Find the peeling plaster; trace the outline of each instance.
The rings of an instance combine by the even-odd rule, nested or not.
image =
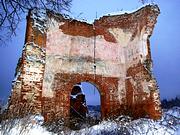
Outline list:
[[[110,16],[105,16],[96,21],[92,24],[75,20],[65,18],[61,16],[48,11],[44,12],[31,11],[29,14],[27,23],[26,42],[22,53],[22,57],[19,62],[15,79],[13,82],[12,94],[9,105],[10,110],[20,103],[28,103],[32,99],[31,103],[34,107],[33,113],[42,113],[47,121],[54,117],[54,115],[68,119],[70,106],[70,95],[73,85],[79,82],[86,81],[93,83],[98,87],[101,97],[101,106],[102,118],[107,118],[113,115],[118,115],[122,114],[131,115],[135,118],[142,117],[149,115],[152,119],[157,119],[161,117],[161,113],[159,91],[156,81],[151,71],[152,67],[152,61],[150,55],[150,50],[148,42],[153,30],[158,14],[160,13],[158,7],[154,5],[148,5],[137,11],[129,14]]]

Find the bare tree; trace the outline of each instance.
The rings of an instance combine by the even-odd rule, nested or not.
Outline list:
[[[22,16],[28,12],[28,10],[35,8],[40,9],[48,9],[56,12],[69,11],[70,9],[71,4],[72,0],[0,0],[0,42],[4,41],[5,39],[5,37],[11,37],[12,35],[16,35],[16,30],[20,21],[22,20]]]

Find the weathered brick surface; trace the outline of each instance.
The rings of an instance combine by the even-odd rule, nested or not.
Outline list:
[[[19,62],[17,69],[18,74],[14,83],[9,109],[16,105],[14,99],[18,97],[18,103],[28,103],[34,106],[34,113],[42,113],[47,121],[56,118],[64,118],[68,119],[70,114],[70,96],[73,86],[78,83],[86,81],[92,83],[98,88],[101,99],[101,114],[102,118],[112,117],[114,115],[127,114],[136,118],[148,115],[152,118],[157,119],[161,117],[161,112],[158,89],[155,79],[151,71],[152,65],[149,37],[151,36],[159,11],[158,7],[154,5],[149,5],[131,14],[127,14],[111,16],[105,16],[96,21],[92,24],[64,18],[60,15],[54,15],[50,12],[47,13],[34,10],[29,13],[27,24],[26,39],[26,43],[23,51],[22,58]]]
[[[43,20],[38,20],[37,18],[37,14],[33,10],[31,15],[30,13],[27,18],[26,38],[25,39],[26,44],[24,46],[22,54],[22,58],[20,58],[16,72],[16,77],[14,81],[12,94],[9,103],[9,112],[15,113],[14,112],[14,108],[17,108],[17,105],[19,109],[24,106],[28,106],[28,108],[26,109],[32,108],[31,110],[26,110],[26,113],[41,113],[42,109],[42,86],[44,73],[45,65],[45,55],[46,53],[44,48],[46,44],[46,33],[41,31],[38,27],[34,27],[36,24],[41,22]]]

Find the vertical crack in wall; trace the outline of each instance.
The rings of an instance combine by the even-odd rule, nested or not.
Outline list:
[[[158,7],[155,5],[148,5],[132,13],[110,16],[104,16],[95,21],[93,25],[75,20],[65,18],[61,15],[56,14],[49,11],[42,11],[32,10],[27,18],[27,26],[26,31],[25,44],[22,55],[18,63],[16,77],[13,82],[12,93],[9,104],[9,110],[13,110],[19,104],[27,104],[33,106],[32,113],[42,113],[46,120],[51,120],[54,118],[63,118],[68,119],[70,112],[70,96],[73,85],[80,82],[92,82],[98,87],[101,97],[101,108],[102,118],[106,118],[123,114],[128,114],[135,118],[146,116],[148,114],[151,118],[158,119],[161,115],[159,92],[156,81],[152,73],[152,63],[150,51],[150,44],[149,40],[155,25],[157,17],[160,12]],[[96,80],[94,83],[94,74],[93,70],[94,62],[94,34],[96,37]],[[94,24],[95,30],[92,29]]]

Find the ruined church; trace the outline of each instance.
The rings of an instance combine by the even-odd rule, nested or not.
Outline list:
[[[80,21],[49,11],[35,10],[31,10],[27,17],[27,23],[25,39],[25,44],[22,52],[22,56],[19,60],[16,70],[15,80],[13,80],[12,91],[9,101],[9,111],[16,110],[18,105],[24,108],[30,105],[33,113],[41,113],[47,121],[53,119],[54,117],[68,119],[70,115],[70,98],[74,85],[81,82],[89,82],[96,86],[100,94],[101,104],[101,115],[102,119],[120,115],[129,115],[135,118],[147,116],[154,119],[157,119],[161,117],[161,112],[159,91],[156,80],[153,75],[152,70],[152,61],[150,47],[150,39],[160,11],[157,5],[147,5],[134,12],[117,15],[107,15],[95,20],[92,24],[86,22]]]

